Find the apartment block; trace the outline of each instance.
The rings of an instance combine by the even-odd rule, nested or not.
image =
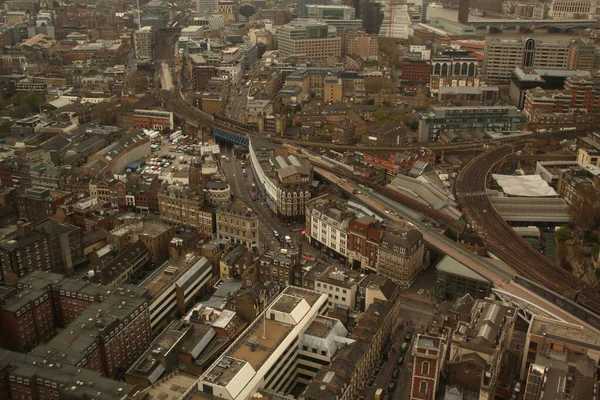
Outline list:
[[[18,353],[3,349],[0,352],[0,392],[3,399],[52,399],[61,400],[65,399],[80,400],[89,399],[120,400],[129,395],[133,395],[136,390],[135,386],[107,378],[100,373],[64,363],[49,363],[46,358],[29,354]]]
[[[74,273],[76,268],[83,265],[86,261],[84,256],[83,249],[82,232],[81,228],[76,226],[50,219],[47,219],[35,225],[34,230],[46,234],[48,239],[53,271],[62,273],[70,276]]]
[[[138,62],[146,61],[147,62],[153,60],[153,38],[154,34],[152,26],[145,26],[135,31],[134,35],[135,57]]]
[[[378,249],[377,270],[378,274],[389,278],[404,288],[410,287],[424,267],[425,247],[422,234],[410,224],[404,222],[402,223],[394,223],[387,226],[382,235],[381,240],[381,244]]]
[[[217,209],[215,217],[216,221],[216,233],[218,238],[227,240],[233,243],[241,244],[249,250],[257,250],[259,247],[259,226],[258,217],[253,210],[237,197],[233,202],[220,204]]]

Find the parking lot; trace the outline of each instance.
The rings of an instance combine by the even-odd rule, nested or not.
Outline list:
[[[189,164],[190,160],[195,155],[191,155],[184,152],[190,148],[183,145],[170,143],[167,137],[156,138],[153,144],[161,146],[158,151],[152,151],[151,155],[146,162],[144,168],[144,172],[149,173],[154,173],[162,175],[178,171],[185,170]]]

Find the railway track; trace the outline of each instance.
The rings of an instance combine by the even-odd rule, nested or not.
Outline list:
[[[479,156],[464,167],[455,184],[455,193],[466,219],[482,237],[493,254],[506,263],[520,275],[552,290],[596,313],[600,313],[600,293],[566,271],[556,266],[542,254],[519,236],[501,217],[494,208],[486,192],[487,188],[487,180],[491,170],[513,152],[513,147],[504,146]]]

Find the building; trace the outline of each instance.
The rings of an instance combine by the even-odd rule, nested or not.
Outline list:
[[[52,190],[40,187],[31,187],[17,194],[16,200],[17,208],[17,214],[19,218],[27,220],[35,224],[47,218],[55,215],[59,206],[65,203],[65,201],[71,197],[71,193],[56,190]]]
[[[349,206],[348,202],[340,198],[335,197],[331,195],[324,195],[311,200],[306,204],[306,211],[305,236],[308,243],[318,248],[324,247],[331,254],[331,250],[345,259],[347,252],[347,246],[346,244],[349,221],[357,215]]]
[[[79,400],[96,398],[106,400],[120,400],[136,392],[135,386],[104,377],[101,373],[95,372],[64,363],[55,364],[47,362],[46,358],[29,354],[18,353],[2,349],[0,353],[0,383],[3,399],[18,399],[22,398],[43,399],[68,399]]]
[[[445,256],[436,266],[436,273],[437,279],[435,289],[435,294],[436,298],[442,301],[453,301],[464,296],[466,294],[470,294],[472,298],[479,299],[487,297],[491,292],[492,286],[491,282],[449,256]]]
[[[153,58],[153,37],[154,35],[152,26],[146,26],[139,29],[134,32],[134,36],[135,56],[138,63],[142,61],[151,61]]]
[[[597,386],[595,372],[599,357],[600,343],[597,336],[580,326],[539,316],[533,316],[526,335],[522,363],[521,361],[520,378],[524,381],[523,390],[527,399],[540,400],[544,398],[544,393],[551,393],[558,388],[559,394],[564,390],[567,394],[571,387],[576,387],[583,393],[588,393],[590,399],[598,399],[597,394],[593,390]]]
[[[296,7],[296,11],[299,18],[306,18],[308,14],[307,6],[312,5],[329,5],[333,2],[330,0],[297,0]]]
[[[178,226],[187,227],[196,229],[207,226],[204,220],[204,213],[202,210],[204,206],[204,197],[201,191],[196,188],[179,185],[163,185],[158,195],[158,204],[160,216],[162,221]],[[212,222],[210,223],[211,229],[210,233],[204,232],[208,235],[213,235]],[[204,227],[203,231],[208,229]]]
[[[293,285],[299,286],[314,290],[314,286],[305,286],[300,284],[294,279],[299,263],[298,254],[286,254],[278,252],[274,252],[268,251],[260,256],[259,261],[259,279],[263,282],[272,282],[277,283],[282,286]]]
[[[170,262],[165,264],[152,273],[144,282],[143,287],[147,290],[149,298],[149,310],[150,324],[152,332],[158,332],[171,321],[176,313],[186,313],[192,305],[196,304],[196,297],[207,293],[214,281],[213,267],[206,257],[191,256],[193,257],[184,257],[176,262]]]
[[[403,222],[388,225],[383,232],[381,239],[381,243],[378,248],[379,252],[377,259],[377,273],[388,278],[397,283],[403,288],[409,288],[414,282],[419,273],[426,267],[425,263],[425,247],[422,234],[410,224]]]
[[[88,162],[85,167],[89,168],[93,170],[96,164],[100,164],[102,169],[107,168],[107,172],[111,172],[121,174],[126,170],[127,165],[147,157],[151,154],[151,142],[148,136],[138,131],[135,131],[124,135],[106,147],[89,157]]]
[[[306,205],[311,197],[311,186],[313,179],[313,167],[308,161],[295,154],[290,154],[289,149],[257,138],[250,138],[249,148],[252,171],[259,190],[266,200],[266,204],[277,217],[288,220],[301,220],[304,216]]]
[[[289,56],[298,56],[304,59],[326,59],[330,57],[341,57],[341,37],[337,36],[337,32],[336,28],[325,23],[309,20],[296,20],[296,21],[285,25],[277,30],[277,38],[279,50],[282,55]]]
[[[126,296],[112,295],[100,302],[91,303],[66,329],[45,343],[36,347],[30,354],[45,358],[51,364],[63,363],[101,373],[110,378],[114,378],[122,374],[145,350],[151,341],[150,317],[147,300],[134,296]]]
[[[87,279],[89,282],[115,288],[133,279],[140,269],[151,263],[151,254],[147,246],[140,240],[132,244],[120,249],[120,251],[116,256],[105,263],[102,260],[100,265],[94,265],[93,275]],[[108,245],[99,250],[100,253],[108,252],[113,249],[112,245]]]
[[[141,26],[151,26],[157,30],[166,28],[169,20],[169,8],[166,2],[159,0],[152,0],[142,6]]]
[[[13,239],[5,240],[0,241],[0,257],[2,268],[2,281],[9,285],[15,286],[18,280],[27,274],[37,270],[50,271],[52,267],[52,261],[50,253],[50,244],[47,235],[42,233],[33,231],[33,224],[30,222],[21,222],[17,224],[17,237]]]
[[[525,122],[525,117],[515,106],[476,106],[454,107],[443,107],[433,106],[430,111],[420,115],[419,128],[419,142],[426,142],[437,141],[441,133],[446,132],[471,131],[493,131],[498,132],[519,130],[520,126]]]
[[[588,19],[596,15],[597,7],[597,0],[551,0],[548,12],[548,17],[554,19]]]
[[[397,317],[401,303],[395,297],[390,301],[376,301],[370,305],[348,338],[355,341],[342,348],[328,366],[323,365],[298,398],[302,400],[321,400],[354,399],[358,398],[362,390],[372,375],[377,363],[381,358],[384,346],[397,332],[400,321]]]
[[[462,385],[465,389],[477,392],[486,398],[494,398],[500,385],[503,367],[510,365],[506,360],[510,347],[517,315],[517,310],[500,302],[486,298],[476,300],[467,319],[459,321],[449,338],[449,353],[447,363],[447,383]]]
[[[460,0],[459,3],[459,9],[458,22],[461,24],[468,24],[469,15],[470,11],[470,0]]]
[[[345,50],[344,54],[358,56],[366,60],[377,60],[379,55],[378,36],[369,34],[363,31],[348,30],[344,33],[345,41]]]
[[[412,21],[408,5],[397,2],[391,1],[385,10],[379,32],[379,36],[397,39],[408,39],[409,35],[409,27],[412,23]]]
[[[217,208],[215,217],[216,221],[216,233],[218,238],[227,240],[233,243],[241,244],[249,250],[259,250],[259,228],[258,217],[251,208],[246,205],[243,201],[238,198],[232,202],[220,204]]]
[[[407,85],[413,86],[418,85],[423,85],[429,84],[432,73],[432,65],[429,61],[425,60],[414,60],[410,58],[403,58],[401,66],[402,72],[401,77],[402,81],[405,81]]]
[[[383,3],[375,1],[369,1],[367,2],[361,2],[362,11],[363,27],[368,34],[379,34],[382,23],[384,16],[383,7]],[[356,14],[360,17],[362,15]]]
[[[107,242],[115,247],[119,251],[123,251],[129,246],[140,241],[149,249],[151,261],[158,265],[165,261],[168,257],[168,245],[175,234],[175,228],[171,225],[165,224],[158,221],[140,219],[136,219],[118,227],[110,231],[107,236]]]
[[[48,240],[53,271],[62,273],[68,276],[74,274],[76,268],[83,266],[86,261],[83,251],[82,231],[80,227],[51,219],[47,219],[35,225],[34,230],[45,234]]]
[[[332,265],[323,272],[318,278],[315,283],[315,291],[327,294],[329,308],[337,313],[342,310],[347,313],[358,308],[356,302],[360,284],[366,275],[350,269],[336,267]]]
[[[347,249],[348,253],[348,263],[354,268],[360,268],[364,270],[369,269],[373,271],[377,271],[377,262],[381,240],[384,228],[380,222],[371,216],[363,216],[358,218],[351,220],[348,225]]]
[[[572,51],[571,48],[577,45],[570,42],[544,42],[531,38],[514,40],[493,38],[487,37],[485,45],[482,72],[487,78],[489,84],[506,85],[510,83],[511,76],[517,67],[528,67],[550,69],[569,69]]]
[[[173,113],[168,111],[154,110],[149,110],[135,109],[133,115],[133,126],[136,128],[142,128],[158,130],[170,129],[174,130],[174,122]]]
[[[288,286],[282,292],[208,369],[198,380],[198,390],[203,393],[218,398],[233,400],[247,399],[260,389],[289,393],[300,379],[309,380],[318,368],[312,365],[327,365],[346,339],[342,336],[348,331],[334,321],[321,316],[327,308],[327,296],[305,289]],[[308,370],[308,376],[304,375],[304,370]],[[313,325],[317,321],[318,326]]]
[[[439,336],[435,336],[424,334],[419,334],[416,339],[412,354],[414,357],[411,383],[410,398],[417,400],[435,400],[440,379],[441,374],[445,369],[445,360],[448,346],[447,345],[445,334]]]

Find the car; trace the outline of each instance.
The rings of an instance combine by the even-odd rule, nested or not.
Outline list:
[[[226,159],[226,156],[225,155],[221,155],[221,159]]]
[[[388,390],[389,392],[393,392],[396,387],[396,383],[395,381],[391,381],[388,386]]]
[[[399,373],[399,369],[398,368],[394,368],[394,370],[392,372],[392,376],[394,379],[398,377]]]
[[[412,339],[412,332],[407,332],[405,336],[405,340],[406,342],[410,342]]]
[[[274,236],[279,239],[280,235],[279,235],[278,231],[274,230],[273,233]]]
[[[403,364],[405,360],[405,356],[403,355],[402,355],[398,357],[397,361],[397,365],[401,365]]]
[[[372,387],[374,383],[374,379],[370,378],[372,379],[369,379],[367,383],[367,387]]]

